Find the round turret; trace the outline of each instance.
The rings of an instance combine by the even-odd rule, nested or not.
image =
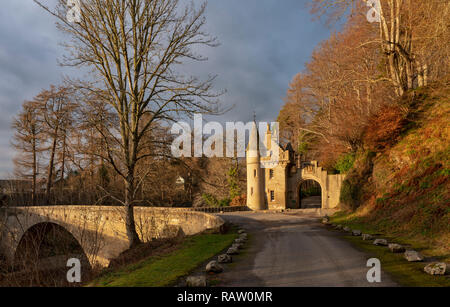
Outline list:
[[[250,135],[246,158],[247,164],[247,206],[252,210],[265,210],[264,183],[264,172],[262,168],[261,168],[259,139],[259,134],[256,122],[254,122],[252,128]]]

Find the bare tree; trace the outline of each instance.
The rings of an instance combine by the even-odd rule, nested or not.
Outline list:
[[[20,153],[14,160],[16,177],[17,175],[19,178],[32,179],[32,205],[36,205],[36,200],[37,180],[39,171],[38,162],[38,156],[42,149],[42,142],[41,138],[42,130],[42,124],[35,101],[27,101],[23,104],[21,112],[13,119],[12,128],[15,132],[12,144],[15,149]]]
[[[65,44],[70,54],[65,58],[65,64],[79,67],[88,66],[100,78],[86,89],[102,97],[117,117],[117,131],[98,131],[104,138],[107,150],[105,158],[125,181],[125,195],[123,204],[126,208],[126,222],[127,234],[132,247],[140,242],[136,232],[133,209],[138,183],[136,179],[136,164],[151,154],[143,153],[143,139],[147,131],[153,128],[155,123],[162,120],[171,120],[182,114],[197,112],[210,112],[214,110],[213,98],[218,96],[211,91],[213,76],[204,81],[194,77],[187,77],[177,72],[177,66],[187,61],[200,61],[205,59],[193,50],[199,46],[216,46],[216,40],[203,31],[205,3],[197,10],[193,4],[182,8],[178,0],[110,0],[106,1],[94,0],[81,0],[81,14],[79,23],[69,23],[66,18],[67,12],[66,1],[59,0],[59,5],[54,12],[36,0],[34,1],[59,19],[58,27],[70,38],[70,43]],[[120,145],[120,153],[116,154],[108,149],[113,147],[110,141]]]
[[[55,160],[59,146],[62,140],[63,146],[63,151],[66,151],[68,127],[69,127],[76,104],[70,100],[70,90],[66,87],[56,87],[52,85],[49,90],[44,90],[35,98],[37,111],[39,112],[42,119],[44,133],[47,145],[48,159],[46,190],[46,201],[49,202],[53,183],[55,178]]]

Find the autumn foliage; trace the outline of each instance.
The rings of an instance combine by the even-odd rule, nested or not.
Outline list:
[[[294,77],[288,88],[284,105],[278,117],[282,137],[296,149],[308,148],[305,153],[301,152],[306,160],[317,159],[331,171],[339,157],[348,153],[355,153],[368,147],[374,150],[381,150],[393,144],[406,124],[406,116],[407,110],[403,108],[401,97],[416,89],[441,81],[449,71],[448,59],[450,55],[448,21],[450,17],[450,8],[444,2],[435,0],[425,1],[382,1],[381,23],[367,21],[367,7],[363,1],[312,0],[313,12],[322,16],[326,15],[332,19],[346,18],[344,25],[316,48],[305,68]]]
[[[245,195],[237,196],[234,198],[232,200],[230,204],[231,208],[232,207],[246,206],[247,198],[248,197],[244,194]]]
[[[384,149],[391,146],[397,142],[402,131],[405,127],[408,121],[407,118],[407,110],[399,106],[396,105],[392,106],[383,106],[378,113],[371,118],[364,135],[364,143],[371,149],[376,151]]]

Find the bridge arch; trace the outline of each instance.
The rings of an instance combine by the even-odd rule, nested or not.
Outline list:
[[[16,230],[14,239],[10,245],[12,245],[10,257],[14,265],[20,265],[28,263],[36,264],[43,259],[47,258],[51,258],[60,265],[65,261],[67,263],[68,258],[76,258],[80,260],[83,268],[87,268],[89,270],[97,264],[98,256],[95,250],[102,238],[91,239],[96,236],[86,229],[81,229],[77,226],[71,225],[51,218],[33,215],[29,215],[26,220],[22,219],[18,220],[21,225],[20,230]],[[66,260],[62,256],[68,256]]]
[[[69,230],[55,222],[41,222],[30,226],[23,232],[21,237],[18,242],[14,252],[14,258],[13,263],[15,267],[22,267],[26,269],[32,267],[38,270],[51,270],[65,268],[69,258],[77,258],[82,264],[81,268],[85,272],[90,271],[91,267],[89,260],[80,242]],[[65,273],[63,276],[59,276],[61,280],[65,278]]]
[[[111,212],[105,209],[103,213],[100,207],[64,206],[50,206],[48,207],[23,207],[9,208],[5,210],[4,220],[0,222],[0,228],[3,228],[0,235],[0,251],[7,259],[10,264],[17,262],[22,248],[31,247],[26,245],[30,240],[29,238],[52,229],[61,235],[64,233],[66,238],[71,238],[72,246],[76,245],[81,248],[82,253],[77,254],[83,259],[78,259],[84,264],[87,257],[89,269],[98,266],[107,266],[110,259],[114,258],[128,248],[129,244],[123,231],[115,227],[115,224],[121,224],[118,221],[114,223],[108,220],[111,216]],[[120,216],[117,220],[121,220]]]

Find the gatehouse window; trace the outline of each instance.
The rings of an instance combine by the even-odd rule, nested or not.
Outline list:
[[[251,194],[253,197],[253,187],[251,187]]]
[[[275,201],[275,196],[274,191],[270,191],[270,198],[271,202]]]
[[[271,169],[269,171],[269,177],[271,180],[274,176],[274,171],[275,170]]]
[[[258,176],[257,175],[257,172],[255,168],[254,173],[254,177]]]

